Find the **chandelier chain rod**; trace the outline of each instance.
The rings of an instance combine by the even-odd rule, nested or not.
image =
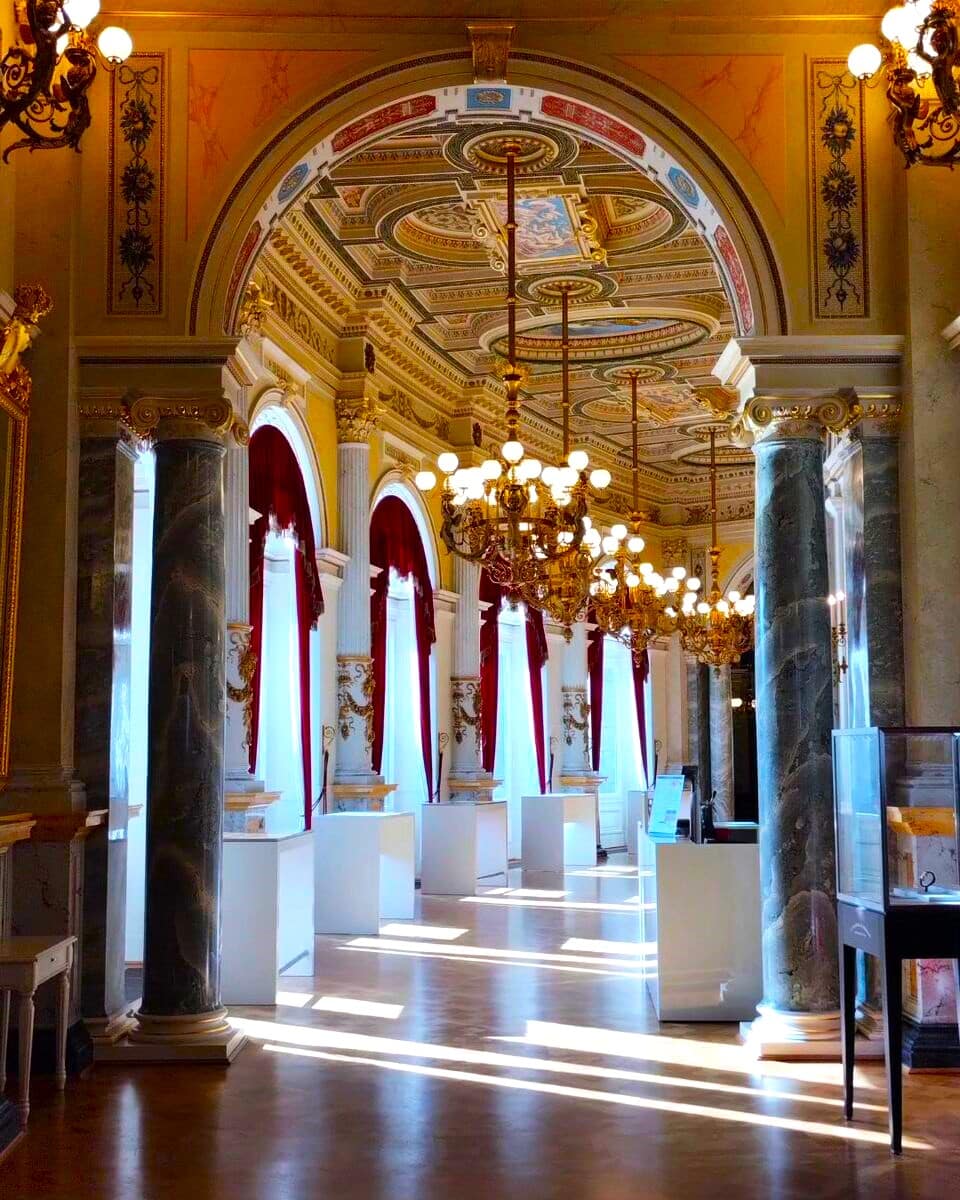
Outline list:
[[[711,428],[709,433],[710,441],[710,499],[711,521],[711,546],[710,550],[711,566],[711,588],[713,593],[719,594],[719,557],[717,487],[716,448],[716,430]]]
[[[516,376],[517,357],[516,352],[516,215],[515,192],[515,163],[518,146],[511,142],[506,146],[507,204],[506,230],[507,236],[507,304],[508,328],[508,358],[509,370],[507,418],[508,439],[516,440],[519,421],[519,391]]]
[[[563,457],[565,461],[570,451],[570,410],[569,387],[569,288],[564,284],[561,289],[562,339],[562,383]]]
[[[636,519],[639,509],[639,462],[638,439],[638,400],[637,391],[638,383],[637,376],[634,372],[631,376],[631,414],[632,436],[632,498],[634,519]]]

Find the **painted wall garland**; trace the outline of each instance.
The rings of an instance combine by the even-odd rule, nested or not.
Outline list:
[[[107,307],[110,314],[159,316],[163,310],[163,244],[165,185],[165,54],[160,52],[135,54],[111,76],[111,118],[109,164],[110,190],[108,213],[108,276]]]

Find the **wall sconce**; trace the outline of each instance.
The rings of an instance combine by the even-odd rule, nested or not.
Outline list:
[[[838,686],[843,676],[848,671],[848,663],[844,655],[844,649],[847,639],[846,613],[845,606],[845,595],[842,591],[827,596],[827,601],[831,611],[832,670],[834,686]]]
[[[100,0],[15,0],[14,12],[20,40],[7,48],[0,63],[0,131],[9,124],[25,135],[7,147],[2,156],[5,163],[16,148],[49,149],[66,146],[78,149],[80,140],[91,121],[87,93],[99,66],[111,71],[128,58],[134,48],[129,33],[117,26],[103,27],[95,41],[86,29],[99,13]]]

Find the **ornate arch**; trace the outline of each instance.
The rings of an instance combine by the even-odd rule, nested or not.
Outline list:
[[[731,297],[742,332],[778,334],[787,332],[788,320],[782,279],[774,251],[756,206],[723,155],[661,103],[628,82],[590,66],[527,51],[515,51],[510,60],[511,83],[498,90],[509,94],[514,116],[536,109],[538,118],[601,141],[650,176],[678,199],[703,231]],[[297,196],[338,159],[388,129],[393,133],[457,111],[472,122],[509,116],[502,106],[486,111],[471,100],[470,52],[457,50],[408,60],[370,72],[318,99],[271,138],[248,165],[216,215],[195,271],[188,321],[189,333],[220,333],[232,325],[243,286],[276,219]]]
[[[371,517],[379,502],[389,496],[396,497],[407,507],[413,517],[418,529],[426,558],[432,586],[435,590],[441,586],[439,550],[436,534],[430,515],[421,495],[401,471],[392,468],[380,478],[375,487],[370,507]]]
[[[289,443],[298,462],[309,502],[315,543],[318,548],[327,544],[328,528],[326,499],[322,477],[310,434],[299,413],[283,400],[283,392],[271,385],[263,390],[251,406],[250,434],[265,424],[279,429]]]

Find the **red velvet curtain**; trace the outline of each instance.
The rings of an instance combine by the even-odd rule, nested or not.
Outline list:
[[[649,657],[646,647],[643,652],[639,664],[633,659],[632,664],[633,685],[637,720],[645,782],[648,788],[651,784],[648,769],[648,755],[645,714],[645,684],[649,675]]]
[[[372,757],[374,770],[379,773],[382,764],[386,683],[387,604],[390,567],[394,569],[399,577],[411,579],[413,583],[420,700],[420,734],[428,800],[433,801],[433,753],[431,723],[430,666],[431,645],[436,641],[432,585],[425,552],[416,522],[409,509],[399,497],[389,496],[378,503],[371,518],[370,535],[370,562],[381,570],[374,583],[371,601],[371,639],[374,685],[374,739]]]
[[[251,647],[257,659],[253,679],[252,730],[249,760],[251,773],[256,770],[261,694],[261,658],[263,627],[264,550],[268,530],[291,531],[296,544],[295,573],[297,609],[301,735],[305,828],[311,828],[312,791],[309,636],[324,608],[317,566],[313,526],[303,478],[293,449],[279,430],[271,426],[263,426],[254,433],[249,442],[249,506],[259,514],[251,528],[249,548],[250,560],[250,603]]]
[[[485,771],[492,773],[495,765],[499,680],[499,629],[498,620],[506,590],[494,583],[483,570],[480,578],[479,599],[489,605],[482,614],[480,636],[480,675],[482,714],[481,735],[482,766]],[[531,696],[535,751],[541,792],[546,790],[546,758],[542,677],[542,669],[548,658],[548,648],[541,611],[526,605],[525,633]]]
[[[600,763],[603,695],[604,631],[595,626],[588,631],[587,665],[590,690],[591,753],[592,769],[598,772]]]
[[[481,614],[480,641],[480,679],[482,719],[481,724],[481,757],[484,771],[493,774],[495,762],[499,675],[499,629],[498,620],[502,602],[503,590],[491,580],[485,570],[480,575],[479,600],[489,605]]]
[[[541,792],[545,792],[547,784],[544,727],[544,715],[542,669],[548,658],[548,647],[544,628],[542,612],[527,604],[525,629],[534,734],[534,741]]]

